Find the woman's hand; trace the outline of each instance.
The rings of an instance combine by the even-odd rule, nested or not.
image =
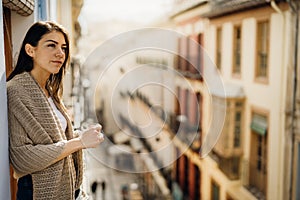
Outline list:
[[[82,149],[89,148],[93,148],[97,147],[100,143],[104,141],[104,135],[100,132],[102,131],[102,127],[99,123],[95,125],[91,125],[86,129],[79,134],[79,137],[77,137],[67,141],[64,141],[64,148],[62,152],[53,162],[54,163],[77,151]]]
[[[102,126],[99,124],[94,124],[96,125],[91,125],[88,129],[84,131],[80,134],[79,138],[82,144],[83,148],[94,148],[98,146],[98,145],[104,141],[104,136],[102,132]]]

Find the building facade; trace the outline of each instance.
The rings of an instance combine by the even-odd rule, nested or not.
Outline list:
[[[199,1],[198,4],[188,5],[188,1],[179,1],[176,9],[171,18],[177,22],[177,30],[196,41],[205,49],[208,56],[215,64],[224,83],[225,96],[219,94],[212,91],[208,94],[213,99],[220,99],[226,102],[226,106],[213,106],[217,113],[226,111],[225,123],[218,141],[210,153],[204,158],[197,157],[191,147],[177,160],[175,168],[175,178],[187,198],[196,199],[284,199],[288,198],[297,199],[299,194],[297,187],[299,177],[297,141],[293,140],[287,130],[291,130],[291,116],[286,114],[292,109],[291,105],[293,84],[291,79],[294,50],[290,47],[298,40],[294,33],[296,19],[300,12],[293,11],[292,4],[296,8],[300,7],[294,2],[272,1],[268,2],[264,1]],[[207,94],[196,86],[195,91],[199,90],[200,122],[199,120],[200,138],[204,137],[209,133],[206,125],[207,119],[213,111],[206,109]],[[186,41],[179,41],[179,53],[188,58],[196,54]],[[181,104],[190,103],[189,92],[179,88],[178,92],[182,98]],[[182,71],[191,71],[187,63],[179,61],[178,68]],[[205,82],[208,68],[206,61],[198,70],[203,72]],[[199,177],[199,183],[194,185],[192,180],[194,176]],[[178,150],[182,149],[182,141],[179,141]],[[193,81],[187,73],[186,79]],[[291,140],[296,144],[292,149]],[[192,169],[197,166],[196,173]],[[287,175],[293,171],[293,176]],[[199,85],[203,84],[199,79]],[[189,114],[194,113],[191,109]],[[197,54],[201,57],[201,52]]]
[[[139,150],[144,149],[149,153],[159,172],[174,199],[250,199],[299,199],[299,165],[298,106],[298,83],[297,79],[299,27],[299,3],[295,1],[200,1],[177,1],[170,19],[176,26],[174,30],[183,35],[173,40],[177,45],[177,54],[172,65],[177,73],[171,78],[171,88],[176,91],[173,100],[167,91],[152,87],[136,90],[125,84],[120,91],[120,101],[129,102],[129,110],[135,111],[130,115],[120,115],[122,127],[131,130],[131,134],[140,138],[143,145]],[[157,123],[161,120],[163,129],[153,140],[145,138],[147,130],[140,130],[138,125],[147,121],[144,115],[150,110],[156,117]],[[141,183],[150,187],[143,190],[145,196],[154,198],[162,194],[161,183],[153,178],[155,173],[144,173]],[[136,61],[122,62],[130,66],[141,64],[154,66],[155,61],[159,61],[162,55],[154,55],[148,52],[135,53]],[[165,167],[162,163],[166,154],[158,153],[159,145],[165,146],[171,141],[173,145],[169,155],[176,160],[173,165]],[[211,85],[211,73],[222,80],[222,88],[216,89]],[[212,128],[222,125],[218,137],[212,137]],[[130,68],[121,70],[125,74]],[[209,143],[210,138],[217,143]],[[165,76],[162,80],[169,79]],[[151,75],[150,71],[145,74]]]

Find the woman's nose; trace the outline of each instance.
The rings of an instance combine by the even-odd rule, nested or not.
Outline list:
[[[56,56],[59,57],[63,57],[65,53],[63,49],[59,48],[57,51]]]

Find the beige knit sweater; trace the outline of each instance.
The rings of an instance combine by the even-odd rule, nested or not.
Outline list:
[[[62,103],[54,101],[58,108],[66,118],[68,124],[66,132],[63,131],[58,118],[48,102],[47,98],[40,87],[34,79],[27,71],[16,76],[7,83],[8,106],[9,128],[10,150],[10,160],[14,170],[16,179],[28,174],[32,174],[33,186],[33,199],[41,200],[43,199],[52,200],[73,200],[75,190],[79,188],[82,182],[82,151],[79,151],[53,164],[51,164],[61,153],[65,144],[63,140],[68,140],[73,138],[73,133],[72,126],[65,109]]]

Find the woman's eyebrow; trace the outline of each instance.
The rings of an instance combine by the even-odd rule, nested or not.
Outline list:
[[[50,39],[45,41],[46,42],[52,42],[56,44],[58,44],[58,42],[54,40]],[[67,44],[62,44],[63,46]]]
[[[58,44],[58,42],[54,40],[49,39],[49,40],[44,41],[47,42],[52,42]]]

